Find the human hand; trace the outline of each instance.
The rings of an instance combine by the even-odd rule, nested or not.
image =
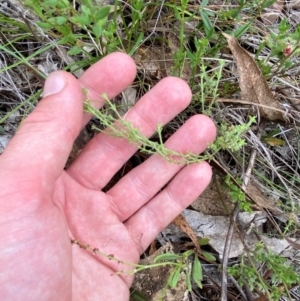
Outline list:
[[[134,62],[125,54],[115,53],[106,57],[88,69],[78,81],[70,74],[60,71],[50,75],[45,83],[44,97],[32,114],[26,118],[0,158],[0,295],[2,300],[98,300],[129,300],[129,288],[134,277],[125,273],[117,275],[117,271],[130,271],[132,267],[90,252],[70,243],[70,237],[90,245],[127,262],[137,263],[141,254],[161,230],[165,227],[204,190],[211,178],[211,169],[206,162],[186,166],[167,163],[161,156],[154,155],[131,171],[106,193],[101,191],[112,177],[135,152],[136,148],[123,139],[119,139],[100,133],[92,139],[68,169],[63,170],[73,143],[80,130],[88,121],[90,116],[83,113],[83,87],[88,88],[88,99],[99,100],[95,103],[99,108],[101,96],[104,92],[111,98],[117,95],[132,82],[136,74]],[[148,93],[127,113],[126,117],[148,137],[153,134],[158,123],[165,124],[188,106],[192,95],[186,83],[178,78],[165,78]],[[190,118],[166,143],[167,147],[177,151],[200,153],[215,139],[215,128],[212,121],[206,116],[197,115]]]

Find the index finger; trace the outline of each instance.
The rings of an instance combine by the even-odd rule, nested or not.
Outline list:
[[[105,100],[101,97],[105,93],[109,99],[113,98],[119,94],[132,83],[136,75],[136,66],[132,58],[123,53],[112,53],[90,67],[79,79],[82,87],[87,89],[88,94],[88,98],[97,109],[101,107],[105,104]],[[84,112],[82,127],[85,126],[92,116]]]
[[[26,181],[24,189],[28,189],[28,183],[37,186],[38,183],[47,183],[46,188],[53,189],[54,182],[60,175],[64,167],[75,140],[79,132],[81,127],[87,123],[90,117],[88,114],[84,114],[82,104],[83,98],[82,87],[88,89],[88,97],[92,100],[97,101],[96,105],[99,107],[105,102],[101,101],[101,94],[106,93],[110,99],[118,94],[132,82],[136,74],[136,68],[134,62],[128,55],[121,53],[113,53],[104,58],[89,68],[82,76],[79,81],[70,74],[65,72],[59,71],[49,76],[56,81],[55,87],[61,82],[65,82],[65,87],[61,92],[44,97],[39,103],[36,108],[23,122],[16,134],[8,145],[6,151],[2,154],[1,159],[2,174],[5,179],[5,169],[10,175],[14,172],[17,177],[21,177],[19,184]]]

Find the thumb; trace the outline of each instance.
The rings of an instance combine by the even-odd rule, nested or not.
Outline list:
[[[79,81],[69,73],[62,71],[52,73],[47,79],[44,88],[44,97],[39,103],[34,111],[26,118],[0,158],[0,170],[9,172],[7,176],[14,174],[21,178],[21,182],[34,183],[35,187],[40,182],[52,185],[61,173],[67,160],[73,144],[81,128],[83,112],[83,93]]]
[[[55,72],[50,74],[45,83],[44,87],[43,96],[44,98],[51,95],[56,94],[60,92],[64,92],[61,90],[63,90],[67,83],[67,77],[68,75],[61,71],[59,72]]]

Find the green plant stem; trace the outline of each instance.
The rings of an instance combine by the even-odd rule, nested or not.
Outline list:
[[[135,263],[125,261],[116,257],[112,254],[107,254],[101,251],[97,248],[92,247],[88,244],[83,243],[76,239],[71,238],[71,244],[77,245],[82,249],[91,251],[93,254],[102,256],[110,260],[115,261],[119,263],[121,263],[125,265],[134,267],[134,269],[130,272],[128,273],[131,275],[147,269],[159,267],[168,265],[178,267],[182,267],[182,263],[178,263],[173,261],[169,261],[157,263],[146,265],[135,264]],[[120,271],[116,273],[119,274],[123,273],[123,271]]]

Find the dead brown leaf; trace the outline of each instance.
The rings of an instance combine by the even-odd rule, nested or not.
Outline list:
[[[213,179],[208,186],[192,205],[194,209],[204,214],[216,216],[227,216],[231,214],[235,207],[235,205],[232,201],[231,197],[229,194],[228,189],[225,189],[222,184],[214,174]]]
[[[181,213],[180,215],[175,218],[172,222],[172,223],[188,235],[194,244],[198,252],[201,254],[201,251],[197,236],[196,235],[193,230],[190,226],[189,224],[183,216]]]
[[[274,202],[273,203],[270,199],[263,195],[261,191],[257,185],[252,181],[247,185],[245,191],[252,201],[254,201],[256,205],[260,208],[268,209],[269,210],[273,212],[273,214],[278,215],[284,215],[284,212],[279,209]]]
[[[260,104],[264,105],[263,107],[259,107],[260,115],[270,120],[284,120],[282,112],[280,112],[281,108],[279,101],[275,99],[262,73],[258,67],[256,63],[247,51],[240,46],[235,38],[225,33],[223,34],[227,40],[229,46],[236,61],[238,71],[240,79],[239,78],[239,83],[241,91],[242,100],[249,101]]]
[[[282,12],[284,5],[285,0],[277,0],[276,2],[272,4],[269,8],[265,9],[263,14],[261,14],[261,17],[263,21],[266,25],[272,25],[277,22],[279,17]]]

